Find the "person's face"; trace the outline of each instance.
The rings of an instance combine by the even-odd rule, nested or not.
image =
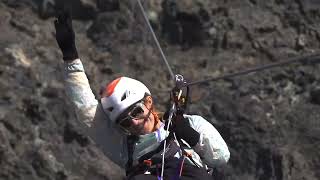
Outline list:
[[[147,96],[144,102],[140,104],[141,105],[133,109],[127,114],[129,118],[126,119],[122,121],[121,120],[119,121],[120,125],[121,127],[121,125],[132,134],[135,135],[140,135],[147,134],[152,132],[155,126],[155,118],[153,114],[154,113],[151,113],[152,104],[152,100],[151,96]]]

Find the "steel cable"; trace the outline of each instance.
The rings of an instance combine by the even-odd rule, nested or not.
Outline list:
[[[151,25],[147,16],[140,0],[137,0],[142,13],[145,20],[150,31],[157,46],[161,54],[162,58],[166,65],[169,71],[171,77],[174,82],[175,80],[175,76],[167,60],[166,56],[165,56],[158,40],[155,34]]]
[[[190,86],[197,85],[203,83],[215,81],[232,78],[235,77],[249,74],[255,72],[257,72],[269,69],[286,65],[297,62],[301,62],[310,60],[319,59],[320,59],[320,53],[315,53],[311,54],[303,56],[291,58],[285,61],[281,62],[273,63],[262,66],[255,67],[250,69],[234,73],[232,73],[218,77],[210,78],[203,80],[196,81],[189,83],[188,83],[184,86]]]

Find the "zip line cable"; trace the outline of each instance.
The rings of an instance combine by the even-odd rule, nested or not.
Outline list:
[[[188,83],[184,86],[188,86],[197,85],[203,83],[216,81],[235,77],[249,74],[255,72],[261,71],[269,69],[286,65],[293,63],[306,61],[311,60],[320,59],[320,53],[314,53],[312,54],[306,55],[298,57],[294,57],[282,62],[273,63],[262,66],[255,67],[250,69],[238,72],[225,75],[218,77],[211,78],[203,80],[196,81],[194,82]]]
[[[245,70],[238,72],[228,74],[218,77],[208,78],[208,79],[191,82],[184,85],[182,86],[184,87],[202,84],[203,83],[211,82],[233,78],[238,76],[242,76],[247,75],[251,73],[258,72],[274,68],[279,67],[293,63],[303,62],[307,61],[318,60],[320,59],[320,54],[319,52],[311,54],[297,57],[294,57],[282,62],[273,63],[261,66],[254,67],[250,69]],[[171,91],[171,90],[166,89],[168,90],[157,91],[157,93],[167,93]]]
[[[150,31],[157,46],[161,54],[162,58],[164,61],[169,71],[170,75],[173,81],[174,79],[175,81],[175,76],[167,60],[165,55],[164,54],[162,49],[157,38],[151,25],[146,14],[144,9],[140,0],[137,0],[138,3],[144,18]]]

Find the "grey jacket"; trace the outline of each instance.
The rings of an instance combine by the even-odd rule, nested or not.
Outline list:
[[[78,118],[85,128],[88,135],[104,153],[111,160],[122,167],[125,167],[128,160],[127,143],[127,136],[114,123],[112,123],[104,113],[101,105],[95,97],[91,89],[82,64],[79,58],[71,62],[65,62],[64,66],[65,76],[65,86],[67,95],[74,104]],[[192,148],[187,148],[187,151],[192,154],[194,160],[201,166],[217,167],[228,162],[230,155],[227,145],[217,130],[210,123],[200,116],[190,115],[184,115],[189,120],[191,127],[200,133],[200,139],[197,145]],[[144,153],[157,147],[160,142],[166,138],[167,134],[163,126],[155,132],[140,137],[143,143],[138,144],[133,157],[134,163]]]

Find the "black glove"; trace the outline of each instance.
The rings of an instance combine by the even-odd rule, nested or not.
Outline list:
[[[73,30],[72,23],[72,19],[70,14],[67,10],[63,12],[58,14],[57,18],[54,22],[55,27],[56,31],[56,39],[59,46],[62,52],[63,56],[63,60],[67,61],[68,60],[73,60],[78,58],[78,53],[75,44],[75,34]]]
[[[191,147],[195,146],[198,142],[200,138],[200,134],[190,126],[188,119],[187,119],[182,116],[176,116],[173,120],[173,122],[170,128],[169,127],[170,132],[175,132],[176,135],[178,139],[182,139],[186,141]]]

